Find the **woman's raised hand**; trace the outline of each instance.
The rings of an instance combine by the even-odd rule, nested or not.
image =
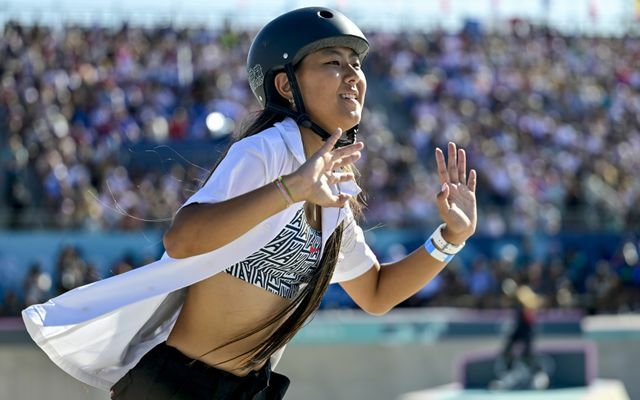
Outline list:
[[[436,148],[435,154],[438,174],[442,187],[437,196],[437,203],[440,215],[446,224],[443,234],[444,239],[451,243],[458,244],[462,243],[475,232],[477,222],[476,199],[475,193],[477,178],[476,170],[471,169],[467,180],[466,163],[466,152],[462,149],[456,149],[455,143],[449,142],[448,147],[448,160],[446,164],[444,153],[440,148]]]
[[[339,127],[326,141],[320,149],[315,153],[297,170],[293,173],[283,177],[286,184],[290,189],[294,201],[308,201],[324,207],[342,207],[352,197],[344,193],[333,194],[329,185],[356,179],[352,172],[341,172],[340,168],[352,164],[361,157],[360,150],[365,146],[360,142],[333,150],[336,143],[343,133]]]

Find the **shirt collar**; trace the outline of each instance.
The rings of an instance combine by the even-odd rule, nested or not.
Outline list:
[[[303,146],[301,133],[297,124],[292,118],[286,117],[283,121],[275,123],[274,125],[279,131],[288,149],[294,156],[301,166],[306,160]],[[334,193],[338,193],[340,192],[349,194],[353,196],[357,196],[361,192],[361,188],[353,181],[339,183],[339,189],[337,185],[331,185]]]
[[[283,121],[275,123],[274,125],[279,131],[287,147],[301,165],[306,161],[302,140],[301,133],[297,124],[292,118],[286,117]]]

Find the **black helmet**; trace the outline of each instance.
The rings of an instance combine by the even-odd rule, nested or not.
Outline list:
[[[311,121],[304,107],[293,69],[294,66],[310,53],[323,48],[338,46],[352,48],[363,61],[369,51],[369,43],[359,28],[350,20],[340,12],[322,7],[307,7],[288,12],[278,17],[262,28],[255,38],[250,48],[247,61],[248,80],[253,93],[261,104],[266,108],[294,118],[300,124],[310,128],[325,139],[331,135]],[[291,86],[296,106],[296,111],[277,104],[273,101],[276,94],[273,79],[276,73],[286,71]],[[351,133],[350,143],[354,141],[357,127]]]

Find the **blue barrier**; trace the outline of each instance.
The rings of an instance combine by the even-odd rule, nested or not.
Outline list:
[[[35,263],[39,264],[42,271],[48,272],[52,277],[56,275],[56,262],[62,249],[67,246],[72,246],[78,249],[84,260],[93,264],[103,278],[112,275],[110,270],[117,262],[125,257],[129,257],[137,263],[143,263],[147,260],[157,260],[163,252],[161,231],[116,232],[51,231],[5,231],[0,233],[0,292],[12,287],[20,296],[23,288],[22,284],[30,266]]]
[[[83,259],[95,266],[102,277],[110,276],[115,263],[127,256],[132,259],[134,268],[159,258],[163,251],[161,230],[124,232],[42,231],[0,231],[0,290],[11,287],[20,294],[22,289],[22,283],[30,265],[39,263],[41,269],[55,276],[55,263],[63,246],[71,245],[79,250]],[[506,235],[499,238],[477,235],[470,239],[466,247],[456,260],[464,265],[469,265],[480,256],[490,259],[512,257],[514,262],[521,265],[524,260],[548,260],[555,256],[561,256],[566,252],[579,252],[586,258],[587,268],[592,269],[596,261],[602,258],[611,259],[620,249],[625,240],[634,235],[623,233],[571,233],[565,232],[554,236],[539,233],[530,235]],[[389,261],[393,256],[388,249],[401,246],[409,252],[420,246],[427,234],[420,230],[380,228],[366,231],[367,240],[382,262]]]

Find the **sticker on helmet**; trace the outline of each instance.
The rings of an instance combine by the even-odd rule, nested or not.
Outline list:
[[[257,64],[248,70],[248,78],[250,87],[254,91],[264,83],[264,77],[261,65]]]

